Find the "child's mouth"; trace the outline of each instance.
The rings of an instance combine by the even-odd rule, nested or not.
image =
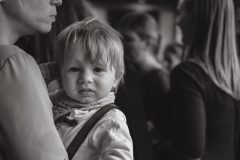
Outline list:
[[[95,92],[93,90],[89,89],[82,89],[78,91],[79,94],[83,96],[90,96],[94,95]]]

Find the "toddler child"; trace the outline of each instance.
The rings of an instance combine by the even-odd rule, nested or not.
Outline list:
[[[90,117],[97,111],[104,106],[108,104],[114,103],[116,89],[118,85],[122,80],[124,72],[123,47],[118,32],[116,31],[106,23],[94,18],[88,18],[78,22],[76,22],[66,28],[58,35],[56,45],[56,62],[61,78],[60,82],[63,88],[50,95],[53,103],[53,109],[54,119],[57,120],[68,113],[70,113],[64,118],[69,120],[67,121],[55,121],[59,133],[66,148],[68,147],[78,132]],[[99,120],[89,133],[84,141],[78,149],[73,159],[78,160],[95,160],[99,159],[110,160],[133,160],[133,146],[132,141],[126,121],[125,115],[119,109],[111,109]],[[73,120],[77,124],[72,124]]]

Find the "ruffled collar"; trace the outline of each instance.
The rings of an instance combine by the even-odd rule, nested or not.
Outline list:
[[[79,112],[74,112],[77,111],[87,111],[100,108],[103,106],[108,105],[106,104],[114,103],[115,97],[114,92],[110,92],[107,96],[97,101],[90,104],[83,104],[67,96],[67,95],[63,89],[61,89],[54,93],[55,94],[50,95],[53,105],[53,109],[54,119],[56,119],[61,116],[65,114],[70,112],[75,114]]]

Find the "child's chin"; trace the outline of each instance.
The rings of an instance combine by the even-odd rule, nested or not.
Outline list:
[[[97,100],[89,99],[84,98],[84,99],[79,100],[80,103],[85,104],[90,104],[95,102]]]

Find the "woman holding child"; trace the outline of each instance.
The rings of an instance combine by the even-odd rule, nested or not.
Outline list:
[[[55,19],[57,6],[61,5],[62,1],[60,0],[0,0],[0,159],[19,160],[68,160],[67,155],[63,145],[55,127],[52,116],[52,104],[49,98],[46,86],[40,71],[36,62],[33,58],[14,44],[22,36],[49,32]]]

